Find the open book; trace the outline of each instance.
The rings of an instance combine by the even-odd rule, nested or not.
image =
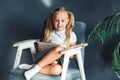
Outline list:
[[[84,48],[84,47],[88,46],[88,43],[80,43],[82,44],[78,44],[74,46],[68,47],[64,49],[61,51],[59,52],[61,53],[68,50],[80,48]]]
[[[44,42],[37,42],[38,44],[39,45],[45,49],[51,48],[57,46],[59,46],[59,44],[48,43]],[[88,43],[80,43],[82,44],[78,44],[74,46],[68,47],[61,51],[65,51],[71,49],[82,47],[84,47],[88,45]]]
[[[57,46],[59,46],[59,44],[56,44],[44,42],[37,42],[37,44],[45,49],[47,49]]]

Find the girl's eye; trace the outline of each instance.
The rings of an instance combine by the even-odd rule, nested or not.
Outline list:
[[[58,20],[55,20],[55,22],[58,22]]]
[[[64,22],[64,20],[60,21],[63,22]]]

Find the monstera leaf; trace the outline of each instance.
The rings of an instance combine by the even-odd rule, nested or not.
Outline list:
[[[113,69],[119,78],[120,78],[120,42],[119,42],[118,46],[115,48],[112,61],[112,65]]]
[[[108,37],[112,37],[112,35],[117,33],[118,35],[119,33],[119,28],[120,16],[120,12],[116,14],[111,16],[106,17],[102,22],[98,23],[95,27],[91,32],[88,37],[88,43],[91,43],[89,44],[94,43],[95,40],[100,40],[102,43],[103,45],[106,38],[106,37],[110,36]]]
[[[101,42],[103,44],[104,44],[107,37],[112,37],[114,33],[115,34],[119,34],[119,30],[120,26],[119,27],[120,19],[120,12],[118,12],[118,13],[111,16],[109,16],[104,19],[102,20],[104,21],[102,21],[96,25],[94,29],[92,30],[88,36],[87,42],[90,44],[93,44],[95,40],[97,40]],[[120,47],[120,40],[118,45],[114,50],[114,52],[112,60],[112,65],[114,71],[115,69],[115,72],[120,79],[120,49],[119,51]]]

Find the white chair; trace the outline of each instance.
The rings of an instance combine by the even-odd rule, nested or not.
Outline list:
[[[62,50],[61,53],[62,54],[66,55],[64,57],[63,68],[61,76],[61,80],[65,80],[68,66],[69,61],[69,57],[72,55],[76,55],[78,62],[79,67],[82,80],[86,80],[85,75],[83,64],[82,58],[81,51],[80,49],[85,47],[86,45],[87,47],[87,43],[84,43],[77,45],[67,49]],[[30,48],[31,54],[33,58],[34,61],[34,56],[36,52],[36,50],[34,44],[34,43],[40,41],[37,39],[38,40],[32,39],[31,40],[27,40],[15,43],[13,46],[15,47],[18,46],[18,47],[15,60],[14,65],[13,69],[14,67],[14,69],[17,68],[20,62],[21,57],[22,53],[23,50],[29,48]]]
[[[83,61],[84,63],[83,59],[84,61],[83,56],[85,55],[81,54],[85,52],[82,50],[82,49],[89,44],[85,43],[84,44],[85,39],[81,39],[81,44],[79,44],[68,49],[65,49],[61,51],[61,54],[64,54],[63,68],[60,79],[59,80],[66,80],[66,75],[68,74],[66,74],[68,69],[69,57],[70,56],[74,54],[76,55],[77,60],[79,69],[80,75],[81,78],[77,79],[78,80],[86,80],[84,68]],[[31,40],[26,40],[14,43],[13,46],[16,47],[17,47],[17,51],[14,64],[13,69],[10,71],[9,80],[17,80],[15,79],[20,80],[25,80],[23,76],[20,78],[18,78],[14,75],[18,75],[17,74],[15,70],[18,66],[20,63],[22,52],[24,49],[30,49],[33,60],[34,62],[35,58],[34,56],[36,53],[35,45],[34,44],[40,40],[38,39],[29,39]],[[86,27],[85,23],[81,22],[75,22],[79,25],[76,26],[83,28],[85,27],[86,29]],[[84,35],[85,31],[83,31],[84,29],[83,30],[81,29],[81,30],[84,32],[80,34],[83,36],[81,37],[86,36]],[[32,80],[40,79],[37,77],[36,75],[36,77],[31,79]],[[76,28],[75,30],[78,32],[79,30]],[[55,79],[52,80],[57,80],[59,79],[57,78]],[[50,80],[51,80],[53,79],[51,78]],[[82,26],[77,26],[80,25]],[[42,76],[44,76],[43,74]],[[53,75],[52,77],[54,77]],[[70,80],[69,78],[68,80]]]

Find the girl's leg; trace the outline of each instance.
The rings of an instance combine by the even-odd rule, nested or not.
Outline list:
[[[43,67],[39,72],[44,74],[51,75],[60,75],[62,71],[62,66],[59,64],[54,63],[54,64]]]
[[[64,48],[59,46],[54,48],[46,54],[46,56],[41,59],[37,64],[41,67],[43,67],[50,64],[54,63],[54,61],[58,59],[63,55],[58,52],[64,49]]]
[[[39,64],[34,65],[36,66],[34,67],[33,68],[29,70],[24,73],[26,80],[30,80],[32,77],[33,76],[41,70],[41,68],[42,68],[48,65],[53,63],[55,60],[59,59],[62,55],[63,54],[59,54],[59,50],[60,51],[65,48],[59,46],[54,48],[46,54],[46,56],[41,59],[38,63]]]

